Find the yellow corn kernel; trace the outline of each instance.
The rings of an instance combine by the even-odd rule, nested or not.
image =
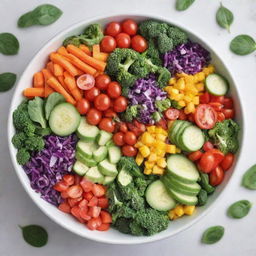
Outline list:
[[[141,137],[141,142],[146,145],[149,146],[151,146],[154,142],[155,141],[153,136],[148,132],[144,132]]]
[[[157,155],[155,153],[151,152],[148,158],[148,161],[151,162],[156,162],[157,160]]]
[[[171,78],[169,81],[170,86],[171,85],[174,85],[176,82],[176,78]]]
[[[180,78],[177,82],[176,84],[176,88],[180,90],[184,90],[186,85],[185,82],[184,78]]]
[[[199,103],[199,96],[196,96],[194,97],[192,102],[194,103],[192,104],[198,105]]]
[[[185,95],[184,97],[184,101],[187,103],[190,103],[192,100],[190,96]]]
[[[138,141],[134,146],[137,148],[144,146],[144,144],[140,141]]]
[[[171,154],[175,154],[176,152],[176,146],[174,145],[166,144],[166,152]]]
[[[190,102],[191,103],[188,103],[187,107],[189,112],[192,113],[194,113],[195,109],[195,107],[194,103]]]
[[[156,138],[155,136],[156,140],[165,141],[167,137],[168,136],[166,136],[162,134],[156,134]]]
[[[146,175],[150,175],[152,173],[152,169],[148,169],[144,168],[144,174]]]
[[[139,151],[136,157],[135,162],[138,163],[136,164],[140,166],[143,162],[144,159],[140,152]]]
[[[166,168],[167,164],[165,158],[161,158],[157,160],[157,165],[162,168]]]
[[[183,215],[184,215],[184,210],[182,205],[179,205],[175,207],[174,211],[177,216],[180,217]]]
[[[204,83],[197,83],[195,86],[198,91],[200,92],[204,90]]]
[[[154,167],[155,163],[153,162],[145,161],[144,164],[146,169],[152,169]]]
[[[168,214],[169,219],[172,220],[174,219],[175,215],[175,214],[174,210],[170,210]]]
[[[156,165],[153,167],[152,173],[155,174],[162,175],[164,173],[164,169]]]
[[[178,103],[180,107],[185,107],[186,106],[186,102],[183,100],[179,100]]]
[[[148,132],[151,133],[155,133],[155,130],[156,126],[148,126],[147,129]]]
[[[144,145],[145,146],[139,147],[139,151],[144,158],[149,156],[150,152],[150,151],[149,147],[148,147]]]
[[[195,210],[195,206],[189,206],[185,205],[184,208],[184,213],[187,215],[192,215],[193,214]]]

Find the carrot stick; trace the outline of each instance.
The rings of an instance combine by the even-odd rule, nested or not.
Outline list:
[[[95,54],[96,55],[100,53],[100,45],[98,44],[96,44],[92,46],[93,58],[95,58]]]
[[[44,91],[46,90],[43,88],[26,88],[23,92],[23,94],[24,96],[29,98],[38,96],[39,97],[44,97],[45,93]]]
[[[52,77],[53,77],[53,75],[49,70],[45,69],[43,69],[42,72],[44,77],[45,85],[44,84],[45,89],[44,93],[44,97],[48,97],[50,94],[54,92],[54,90],[50,87],[49,86],[46,81]]]
[[[63,76],[63,67],[58,64],[53,64],[54,75],[58,77],[59,76]]]
[[[102,53],[95,54],[94,58],[101,61],[106,62],[109,55],[110,54],[106,53],[100,52]]]
[[[106,63],[93,58],[94,57],[89,56],[82,51],[82,50],[77,47],[73,45],[68,45],[66,49],[67,49],[68,52],[74,55],[89,65],[100,71],[104,71],[106,66]]]
[[[68,88],[68,89],[72,95],[77,101],[81,99],[82,99],[82,95],[79,90],[76,84],[76,82],[75,78],[71,76],[68,72],[64,72],[64,81],[65,83]]]
[[[53,63],[52,62],[48,62],[46,67],[47,67],[48,70],[52,73],[54,73]]]
[[[57,78],[58,80],[67,92],[70,93],[69,90],[64,81],[64,76],[58,76]]]
[[[53,89],[59,93],[63,95],[67,102],[68,102],[74,105],[76,104],[76,102],[72,96],[65,90],[55,77],[51,77],[51,78],[47,80],[47,84]]]
[[[50,59],[55,63],[58,64],[64,68],[66,70],[72,75],[75,76],[79,73],[78,72],[75,66],[74,66],[69,62],[61,55],[57,53],[53,53],[50,55]]]
[[[43,88],[44,86],[44,77],[42,72],[40,71],[41,72],[37,72],[34,74],[33,81],[33,87],[38,88]]]
[[[79,48],[88,55],[91,56],[91,52],[89,48],[90,47],[85,46],[87,45],[81,44],[80,44]]]
[[[77,68],[78,72],[78,76],[85,74],[85,72]]]
[[[58,53],[65,56],[66,54],[67,56],[68,52],[64,46],[62,46],[57,50],[57,54]]]

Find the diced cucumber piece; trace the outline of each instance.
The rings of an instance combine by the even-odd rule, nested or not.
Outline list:
[[[175,120],[168,133],[168,136],[171,142],[171,143],[176,144],[175,138],[177,133],[179,129],[182,125],[185,122],[182,120]]]
[[[180,154],[173,154],[168,157],[167,162],[167,173],[174,177],[178,180],[184,183],[196,183],[199,178],[199,173],[194,163],[191,161],[186,157]]]
[[[96,162],[100,162],[104,160],[107,157],[108,151],[106,146],[100,146],[97,150],[93,152],[93,157]]]
[[[76,173],[81,176],[84,176],[89,169],[89,167],[81,162],[80,161],[76,161],[73,167],[73,171]]]
[[[93,150],[94,152],[97,148],[97,145],[95,143],[87,142],[80,140],[79,141],[77,144],[77,151],[81,154],[88,158],[92,158]]]
[[[97,141],[100,146],[104,146],[112,137],[112,133],[107,132],[103,130],[101,130],[97,138]]]
[[[121,151],[119,147],[115,146],[112,146],[108,148],[108,153],[109,161],[113,164],[119,163],[117,162],[120,160],[121,156]]]
[[[214,73],[215,74],[212,74],[208,75],[205,81],[206,86],[206,90],[210,93],[216,96],[222,96],[226,94],[229,88],[229,85],[227,80],[222,76]]]
[[[105,176],[104,178],[103,185],[107,185],[111,183],[115,180],[116,177],[112,176]]]
[[[110,140],[104,145],[109,148],[110,147],[115,146],[115,142],[114,144],[113,140]]]
[[[95,167],[91,167],[87,172],[85,176],[87,178],[91,181],[95,183],[100,183],[101,185],[104,181],[104,177],[101,173],[96,166]]]
[[[118,174],[117,179],[119,183],[123,186],[125,186],[129,185],[132,181],[133,178],[132,177],[128,172],[122,169]]]
[[[198,201],[198,198],[195,196],[184,195],[184,194],[177,192],[172,189],[170,189],[168,188],[167,190],[170,195],[177,201],[182,204],[187,205],[196,205]]]
[[[176,134],[175,136],[175,140],[176,144],[180,149],[184,150],[184,148],[182,148],[181,140],[182,136],[183,133],[186,128],[192,126],[192,123],[191,123],[187,121],[183,121],[183,123],[179,128],[179,129]]]
[[[87,142],[90,142],[95,141],[96,138],[99,133],[99,129],[95,126],[88,124],[85,117],[82,117],[80,121],[79,128],[78,126],[77,133],[78,137],[83,140]]]
[[[76,131],[77,127],[79,126],[80,118],[81,118],[79,113],[73,105],[69,103],[61,103],[56,106],[51,112],[49,119],[49,125],[53,133],[60,136],[67,136],[71,134]]]
[[[93,167],[97,165],[97,162],[92,158],[88,158],[83,155],[79,152],[77,151],[75,156],[77,160],[81,162],[89,167]]]
[[[174,208],[176,204],[175,200],[169,195],[163,183],[159,180],[157,180],[149,185],[146,191],[146,193],[145,195],[147,203],[153,208],[159,211],[167,211]]]
[[[106,159],[104,160],[103,161],[99,163],[98,167],[100,171],[103,175],[110,176],[116,176],[118,173],[116,167],[117,166],[109,162],[110,161]]]

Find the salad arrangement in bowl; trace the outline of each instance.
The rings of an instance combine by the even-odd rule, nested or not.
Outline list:
[[[217,72],[211,61],[211,53],[201,45],[189,38],[186,32],[165,22],[149,19],[137,22],[131,19],[126,19],[121,22],[112,21],[103,27],[99,24],[92,24],[84,28],[83,33],[70,36],[55,51],[50,53],[45,67],[34,74],[32,85],[23,91],[24,99],[13,113],[12,120],[16,132],[12,138],[12,144],[17,149],[16,160],[27,175],[31,186],[46,201],[55,206],[61,211],[74,217],[87,230],[108,231],[111,227],[123,233],[136,236],[150,236],[166,230],[169,224],[186,215],[193,215],[198,207],[206,205],[208,198],[222,182],[226,172],[230,169],[239,146],[238,138],[239,126],[234,120],[235,116],[234,102],[229,93],[229,81]]]

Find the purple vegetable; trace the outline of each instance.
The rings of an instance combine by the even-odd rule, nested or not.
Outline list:
[[[44,138],[45,142],[45,148],[40,152],[32,154],[30,161],[23,167],[30,180],[31,186],[36,192],[40,193],[42,198],[48,202],[56,206],[60,204],[62,200],[59,192],[53,189],[53,185],[60,181],[65,174],[71,172],[75,159],[75,148],[77,140],[76,136],[72,135],[65,137],[61,137],[53,135],[49,135]]]
[[[203,67],[207,65],[210,61],[210,53],[199,44],[197,43],[191,42],[187,42],[189,43],[179,45],[175,49],[164,54],[163,58],[164,60],[164,66],[174,75],[175,73],[179,73],[194,74],[199,72],[202,71]]]

